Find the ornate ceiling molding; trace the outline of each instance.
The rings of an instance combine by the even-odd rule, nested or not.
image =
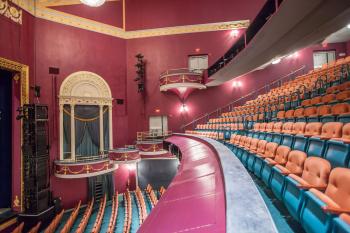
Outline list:
[[[60,6],[69,5],[73,5],[82,4],[80,0],[37,0],[38,3],[43,6],[48,7]],[[105,0],[108,1],[120,1],[118,0]]]
[[[10,1],[11,0],[0,0],[0,15],[4,15],[6,17],[19,24],[22,24],[22,9],[21,9]]]
[[[58,23],[71,26],[78,28],[95,32],[123,39],[133,39],[150,37],[174,35],[192,33],[238,29],[247,28],[249,25],[249,20],[243,20],[233,21],[202,24],[179,26],[150,29],[141,30],[127,31],[123,29],[81,17],[66,13],[49,8],[39,4],[35,6],[32,0],[11,0],[16,4],[33,15],[39,18]],[[51,1],[49,0],[41,0],[44,1]]]

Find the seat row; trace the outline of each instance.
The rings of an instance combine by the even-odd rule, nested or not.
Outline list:
[[[118,199],[118,193],[117,193],[113,196],[112,201],[112,209],[111,216],[109,222],[108,228],[107,229],[107,233],[112,233],[116,230],[115,229],[118,213],[119,202]]]
[[[245,140],[247,138],[257,138],[261,140],[265,140],[268,142],[274,142],[278,144],[287,146],[295,150],[299,150],[307,153],[313,156],[321,157],[327,159],[332,165],[332,167],[350,167],[350,123],[345,124],[340,122],[326,122],[328,123],[314,122],[309,123],[303,122],[296,122],[298,123],[288,122],[285,123],[281,122],[272,122],[268,123],[257,123],[254,125],[254,129],[248,132],[247,136],[235,134],[231,135],[231,141]]]
[[[96,219],[91,232],[93,233],[97,233],[99,232],[101,227],[104,214],[105,213],[106,201],[107,198],[105,194],[104,196],[100,201],[99,211],[98,211]]]
[[[144,222],[147,217],[147,213],[146,204],[141,190],[138,186],[135,191],[135,194],[138,207],[138,211],[139,215],[140,225]]]
[[[132,219],[132,209],[131,196],[129,190],[127,190],[124,194],[124,198],[125,212],[124,225],[123,229],[123,233],[129,233],[130,231]]]
[[[348,218],[347,213],[350,213],[350,169],[346,168],[336,167],[332,169],[331,163],[326,159],[309,155],[303,151],[295,150],[287,146],[264,140],[242,136],[243,140],[238,140],[233,137],[230,144],[231,149],[234,153],[241,161],[244,166],[262,180],[267,186],[271,188],[276,197],[283,202],[292,216],[301,223],[306,232],[311,233],[346,232],[350,232],[350,226],[346,221]]]

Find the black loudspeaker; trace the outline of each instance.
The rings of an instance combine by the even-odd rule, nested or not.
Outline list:
[[[37,214],[48,209],[51,203],[51,198],[49,177],[50,173],[49,164],[50,166],[49,154],[48,106],[44,105],[37,105],[33,104],[31,105],[24,105],[22,109],[23,129],[23,143],[22,147],[23,157],[23,168],[24,190],[24,205],[26,214]]]
[[[124,99],[116,99],[116,103],[119,105],[123,105],[124,103]]]

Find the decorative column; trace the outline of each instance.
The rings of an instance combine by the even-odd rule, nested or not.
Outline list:
[[[74,160],[74,162],[76,158],[75,151],[75,117],[74,119],[75,113],[75,105],[73,104],[70,105],[71,109],[71,125],[70,123],[71,129],[71,160]]]
[[[100,107],[99,112],[99,116],[100,122],[99,120],[100,125],[99,129],[100,145],[100,152],[103,153],[104,151],[104,141],[103,126],[104,126],[103,121],[103,107],[105,106],[101,105],[98,107]]]
[[[112,105],[110,105],[108,106],[109,120],[109,149],[112,150],[113,148],[113,134],[112,119]]]
[[[64,159],[64,145],[63,147],[64,142],[63,137],[64,133],[63,122],[63,110],[64,106],[63,104],[59,104],[59,124],[60,136],[59,141],[60,155],[59,159],[62,160]]]

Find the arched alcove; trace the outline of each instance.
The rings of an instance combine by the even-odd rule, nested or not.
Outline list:
[[[91,160],[100,158],[107,154],[108,150],[113,149],[112,120],[112,97],[110,88],[106,81],[100,76],[94,73],[85,71],[79,71],[72,74],[65,78],[60,88],[59,97],[60,125],[60,160],[74,161],[77,162],[87,160]]]

